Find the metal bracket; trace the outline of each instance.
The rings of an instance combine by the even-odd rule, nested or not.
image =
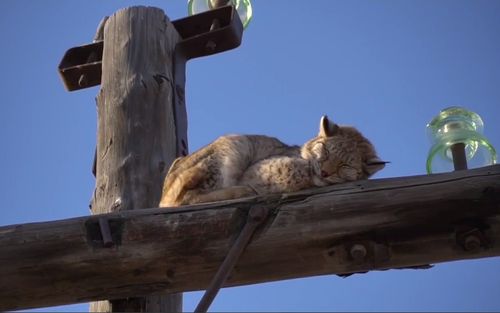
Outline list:
[[[184,61],[194,58],[211,55],[236,48],[240,45],[243,31],[243,27],[235,8],[231,5],[215,9],[180,19],[172,22],[177,31],[182,39],[177,45],[178,54],[182,55]],[[75,47],[66,51],[58,67],[59,72],[65,86],[68,91],[73,91],[99,85],[101,81],[102,68],[103,40],[89,44]]]
[[[58,68],[65,87],[68,91],[72,91],[87,88],[101,84],[103,45],[104,47],[103,41],[98,41],[93,43],[81,46],[70,48],[64,55],[60,63]]]
[[[222,287],[229,276],[229,275],[241,256],[258,226],[264,221],[265,221],[270,211],[270,208],[252,207],[249,212],[246,222],[238,237],[230,249],[226,257],[205,292],[194,312],[197,313],[206,312],[216,296],[218,292]]]
[[[191,59],[215,54],[236,48],[240,45],[243,32],[243,26],[236,9],[231,5],[222,7],[180,19],[172,22],[174,26],[183,40],[178,43],[177,47],[187,60]]]

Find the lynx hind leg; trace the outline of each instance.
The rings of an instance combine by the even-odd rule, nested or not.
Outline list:
[[[257,195],[256,191],[252,188],[248,186],[232,186],[229,187],[213,191],[207,193],[203,193],[194,190],[190,190],[185,193],[183,198],[180,205],[214,202],[218,201],[235,199]]]
[[[183,198],[187,191],[194,188],[205,178],[208,173],[207,167],[200,164],[198,164],[193,167],[176,172],[174,168],[175,163],[178,159],[173,164],[167,175],[163,188],[162,197],[160,203],[160,207],[169,206],[179,206],[184,201]]]
[[[185,157],[177,157],[172,163],[169,168],[168,173],[167,171],[166,177],[170,177],[168,176],[175,171],[181,162]]]

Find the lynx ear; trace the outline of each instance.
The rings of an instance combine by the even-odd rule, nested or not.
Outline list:
[[[320,128],[318,136],[321,137],[330,137],[334,135],[338,132],[339,128],[339,126],[328,119],[327,115],[323,115],[320,121]]]

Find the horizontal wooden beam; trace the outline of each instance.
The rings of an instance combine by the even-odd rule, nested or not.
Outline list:
[[[5,226],[0,228],[0,310],[20,309],[143,295],[161,291],[178,292],[205,289],[242,227],[251,207],[272,207],[271,214],[258,230],[235,268],[226,285],[231,286],[326,274],[342,274],[418,266],[439,262],[496,256],[500,255],[500,164],[478,169],[441,174],[359,181],[289,194],[281,194],[173,209],[148,209],[74,218],[56,221]],[[100,218],[102,224],[109,224],[113,246],[104,245],[99,224]]]

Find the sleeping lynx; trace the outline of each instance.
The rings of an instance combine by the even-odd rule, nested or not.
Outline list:
[[[223,136],[192,154],[175,160],[170,169],[164,183],[160,206],[175,206],[231,199],[252,195],[296,191],[317,186],[325,186],[347,181],[352,181],[367,178],[383,168],[386,162],[381,161],[377,156],[373,145],[358,131],[352,127],[336,125],[323,115],[320,122],[320,130],[318,136],[305,143],[302,147],[296,146],[289,146],[274,138],[261,135],[233,135]]]

